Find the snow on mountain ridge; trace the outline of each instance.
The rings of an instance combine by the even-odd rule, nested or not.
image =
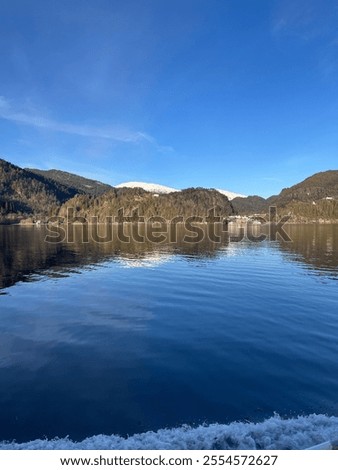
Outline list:
[[[228,197],[229,200],[231,200],[237,197],[247,198],[246,197],[248,196],[237,193],[225,190],[219,189],[215,189],[219,192],[224,195]]]
[[[160,194],[168,194],[172,192],[177,192],[181,191],[181,190],[166,186],[154,183],[136,182],[125,182],[127,183],[122,183],[115,186],[116,188],[120,188],[124,187],[129,188],[141,188],[147,191]],[[247,196],[229,191],[220,189],[216,189],[217,191],[226,196],[231,200],[237,197],[247,197]]]
[[[137,182],[125,182],[127,183],[122,183],[115,186],[116,188],[120,188],[124,187],[129,188],[141,188],[147,191],[156,193],[167,194],[173,192],[181,191],[180,190],[166,186],[153,183]]]

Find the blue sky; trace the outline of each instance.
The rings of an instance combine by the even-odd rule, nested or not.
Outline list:
[[[179,188],[197,186],[222,188],[245,194],[272,195],[318,171],[338,168],[338,5],[335,1],[293,0],[52,0],[34,1],[13,0],[0,3],[1,53],[0,84],[0,156],[18,165],[45,169],[56,168],[80,174],[114,184],[132,180],[154,182]]]

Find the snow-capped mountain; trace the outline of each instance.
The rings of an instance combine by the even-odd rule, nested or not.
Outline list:
[[[141,188],[145,190],[153,193],[162,194],[167,194],[173,192],[177,192],[181,190],[170,187],[154,183],[136,182],[126,182],[114,186],[117,188],[127,187],[128,188]],[[220,189],[216,189],[217,191],[226,196],[231,200],[237,197],[247,197],[247,196],[229,191]]]
[[[228,197],[229,200],[231,200],[237,197],[239,197],[246,198],[247,196],[237,193],[235,193],[230,191],[219,189],[215,189],[219,192],[224,195]]]
[[[127,187],[128,188],[141,188],[147,191],[160,194],[168,194],[168,193],[180,191],[180,190],[170,187],[153,183],[137,182],[125,182],[127,183],[122,183],[115,186],[117,188]]]

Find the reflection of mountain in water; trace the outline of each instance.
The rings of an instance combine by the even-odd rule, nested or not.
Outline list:
[[[307,265],[309,269],[316,271],[317,274],[328,275],[338,277],[338,225],[292,225],[288,227],[288,232],[292,240],[291,243],[279,241],[279,246],[280,250],[288,255],[288,260],[293,261]]]
[[[46,243],[45,238],[48,233],[46,227],[32,227],[4,226],[0,227],[0,288],[6,288],[20,281],[33,281],[41,273],[53,277],[67,275],[75,269],[113,260],[125,267],[133,268],[138,267],[154,268],[178,255],[191,259],[211,259],[218,256],[236,256],[243,245],[259,248],[262,243],[243,242],[235,243],[236,237],[229,238],[230,234],[223,233],[221,242],[213,242],[205,236],[201,241],[187,243],[184,239],[188,232],[181,228],[177,229],[177,237],[172,237],[169,232],[161,243],[146,241],[131,241],[127,243],[119,241],[116,226],[102,226],[94,227],[72,226],[72,242]],[[287,253],[289,260],[307,264],[319,273],[337,275],[338,267],[338,225],[297,225],[287,227],[293,242],[286,242],[279,240],[277,246],[282,252]],[[125,235],[132,235],[132,227],[128,225],[125,229]],[[93,240],[99,237],[108,241],[99,244]],[[139,231],[141,236],[145,234],[144,229]]]
[[[194,243],[186,243],[182,240],[187,233],[178,228],[176,240],[170,242],[170,237],[159,243],[147,241],[139,242],[131,240],[128,244],[118,240],[117,226],[102,226],[92,227],[72,226],[71,242],[64,241],[55,243],[48,243],[44,240],[49,233],[45,227],[0,226],[0,288],[6,288],[20,281],[28,282],[34,280],[34,276],[42,273],[51,277],[65,275],[75,269],[104,262],[110,260],[114,260],[124,266],[129,267],[155,267],[169,259],[176,254],[195,257],[210,258],[217,256],[219,248],[225,249],[229,244],[227,236],[223,236],[221,243],[213,243],[207,239]],[[127,226],[124,230],[126,235],[131,235],[132,228]],[[96,243],[97,235],[109,241]]]

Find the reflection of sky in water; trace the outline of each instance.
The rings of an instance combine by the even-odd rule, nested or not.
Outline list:
[[[274,411],[294,414],[316,412],[338,413],[336,399],[338,393],[337,328],[336,308],[338,300],[336,284],[322,268],[313,263],[312,233],[308,236],[295,236],[292,246],[280,242],[203,244],[134,247],[125,247],[88,245],[44,247],[35,231],[25,231],[25,239],[18,230],[4,258],[1,265],[10,280],[6,295],[0,298],[0,440],[14,438],[26,440],[46,435],[50,437],[69,435],[76,439],[99,433],[130,433],[180,424],[245,419],[259,420],[272,415]],[[338,269],[333,267],[336,238],[319,239],[327,254],[327,239],[332,243],[331,270]],[[29,282],[22,282],[22,271]]]
[[[14,438],[27,440],[40,436],[71,435],[74,439],[101,433],[129,433],[188,423],[249,419],[258,420],[272,415],[274,411],[293,414],[317,412],[337,413],[338,379],[337,309],[338,299],[337,281],[331,278],[337,271],[335,237],[329,228],[315,232],[311,227],[303,234],[294,230],[292,245],[279,242],[181,245],[126,250],[96,246],[59,247],[60,252],[48,251],[35,236],[18,237],[10,242],[15,248],[1,261],[11,285],[0,300],[0,440]],[[22,282],[22,271],[30,282]],[[313,237],[320,242],[313,248]],[[19,249],[19,240],[27,243]]]
[[[155,268],[160,265],[164,263],[168,262],[173,259],[174,254],[170,254],[155,252],[148,255],[144,255],[141,257],[135,257],[120,256],[115,259],[122,267],[129,268],[148,268],[153,267]]]

